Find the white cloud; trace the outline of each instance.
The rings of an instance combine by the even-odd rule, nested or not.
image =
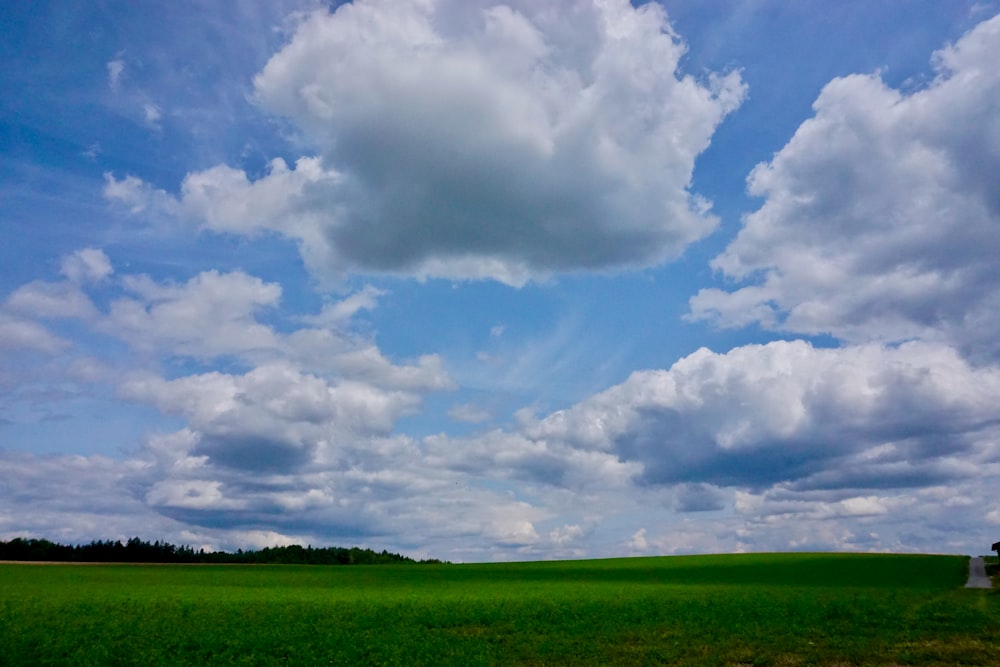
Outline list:
[[[487,526],[487,535],[501,545],[514,546],[526,546],[536,543],[539,538],[533,525],[530,521],[506,518],[495,521]]]
[[[719,355],[703,349],[681,360],[668,370],[636,372],[625,382],[541,420],[525,420],[518,433],[494,432],[464,444],[450,465],[504,471],[511,476],[571,486],[584,480],[574,472],[574,457],[588,456],[589,476],[627,474],[643,484],[694,484],[680,489],[676,503],[680,510],[720,509],[724,499],[714,487],[761,488],[792,481],[802,492],[811,488],[876,488],[917,487],[970,476],[976,456],[985,461],[996,454],[995,407],[1000,397],[1000,370],[972,367],[948,347],[915,342],[892,349],[874,345],[837,349],[817,349],[804,342],[776,342],[761,346],[747,346]]]
[[[138,461],[119,461],[99,456],[55,456],[43,457],[22,453],[0,450],[0,483],[5,491],[0,497],[0,535],[23,535],[25,531],[54,540],[94,539],[95,535],[130,537],[141,533],[144,526],[148,527],[156,523],[141,502],[129,493],[127,479],[142,474],[143,464]]]
[[[454,385],[438,355],[423,355],[407,364],[396,364],[384,356],[377,346],[363,339],[347,336],[340,330],[328,328],[299,329],[283,338],[282,356],[300,366],[316,372],[332,373],[340,377],[374,384],[383,387],[408,391],[453,389]]]
[[[162,118],[162,113],[160,108],[156,104],[150,103],[145,103],[142,108],[145,122],[147,125],[155,129],[160,129],[160,121]]]
[[[188,174],[181,185],[181,200],[188,213],[202,221],[205,228],[215,231],[251,234],[266,229],[272,229],[307,242],[323,244],[323,239],[309,239],[310,228],[318,224],[311,219],[310,211],[301,205],[308,185],[329,182],[328,187],[334,187],[340,179],[336,172],[325,170],[319,158],[303,157],[298,160],[292,169],[280,158],[270,161],[266,176],[252,182],[243,171],[222,165],[200,172]]]
[[[116,93],[119,89],[123,73],[124,73],[126,66],[125,62],[120,58],[116,58],[106,63],[106,67],[108,75],[108,82],[109,88]]]
[[[549,540],[554,544],[560,547],[564,547],[581,541],[587,536],[590,531],[583,526],[576,524],[568,524],[553,529],[549,534]]]
[[[121,179],[116,179],[112,173],[106,172],[104,176],[105,184],[102,194],[109,201],[124,206],[133,215],[144,214],[148,217],[173,217],[180,214],[180,207],[176,199],[164,191],[154,188],[139,178],[132,175],[128,175]]]
[[[955,44],[934,54],[938,76],[926,89],[907,94],[889,88],[877,75],[855,75],[831,81],[814,103],[815,117],[806,121],[770,163],[759,165],[748,178],[750,193],[764,198],[763,207],[745,217],[742,232],[712,264],[729,277],[752,284],[730,291],[707,288],[691,299],[692,317],[738,327],[756,321],[767,327],[812,334],[829,333],[845,341],[944,340],[979,358],[1000,354],[995,333],[1000,324],[1000,234],[1000,185],[992,175],[1000,171],[1000,122],[995,111],[1000,98],[1000,72],[992,65],[1000,59],[1000,15],[979,25]]]
[[[57,282],[33,281],[18,288],[8,297],[4,305],[7,310],[29,317],[43,319],[78,318],[87,320],[95,317],[97,312],[89,297],[74,283],[65,281]]]
[[[264,308],[277,306],[281,295],[281,287],[273,283],[267,283],[239,271],[225,274],[207,270],[182,285],[162,285],[144,276],[125,276],[122,283],[134,297],[124,297],[113,301],[103,329],[110,334],[127,340],[137,348],[151,350],[168,349],[177,354],[184,354],[202,358],[272,349],[277,345],[276,335],[270,328],[256,321],[255,313]]]
[[[49,332],[45,327],[38,323],[8,315],[0,312],[0,349],[6,350],[25,349],[33,350],[49,354],[55,354],[70,346],[69,342]]]
[[[124,383],[120,390],[124,397],[152,404],[165,412],[184,416],[194,437],[186,445],[193,456],[207,456],[210,463],[222,468],[287,472],[319,466],[350,467],[350,461],[366,456],[362,450],[375,439],[389,436],[396,420],[416,407],[420,399],[418,394],[387,390],[354,381],[328,381],[314,375],[303,373],[285,365],[272,364],[258,367],[241,376],[215,372],[184,377],[169,381],[153,376],[136,377]]]
[[[627,543],[629,549],[640,552],[648,550],[649,544],[646,538],[647,532],[646,528],[641,528],[633,534],[629,539]]]
[[[634,9],[626,0],[588,3],[522,2],[511,6],[443,0],[423,3],[373,0],[345,4],[332,13],[315,13],[302,22],[289,44],[273,57],[254,81],[258,100],[267,110],[290,117],[319,150],[319,156],[300,158],[293,169],[276,159],[266,175],[252,182],[244,172],[223,165],[188,175],[175,203],[210,230],[242,233],[271,229],[298,240],[303,256],[313,272],[332,280],[349,271],[457,278],[490,278],[513,284],[559,272],[650,266],[673,258],[717,225],[704,200],[688,191],[695,159],[707,146],[718,123],[743,99],[744,87],[735,73],[700,82],[677,71],[684,49],[655,2]],[[112,179],[105,193],[141,209],[136,195],[163,197],[161,193]]]
[[[64,257],[61,264],[61,273],[74,283],[96,282],[105,278],[114,272],[108,256],[100,249],[94,248],[84,248]]]
[[[341,301],[325,305],[319,314],[291,318],[311,326],[280,333],[257,318],[265,312],[280,318],[281,286],[238,271],[223,273],[213,270],[198,274],[183,284],[158,282],[145,275],[123,274],[115,285],[126,293],[111,300],[107,313],[99,313],[81,286],[68,281],[54,283],[35,281],[14,290],[4,307],[19,318],[79,318],[91,324],[96,331],[128,342],[135,349],[154,356],[187,356],[203,361],[231,356],[251,365],[278,362],[390,390],[409,392],[450,389],[454,386],[438,355],[424,355],[402,365],[387,359],[371,341],[351,332],[351,317],[361,310],[375,308],[380,291],[369,286]],[[95,263],[83,268],[81,254],[70,256],[62,268],[76,279],[92,282],[111,268],[102,262],[103,252],[83,253]]]
[[[342,326],[360,311],[374,309],[377,304],[378,297],[385,295],[385,291],[366,285],[363,289],[348,296],[340,301],[324,304],[319,314],[314,316],[303,316],[300,321],[320,326]]]
[[[246,509],[245,503],[226,499],[221,491],[221,483],[217,481],[191,480],[183,481],[166,480],[155,483],[144,498],[152,506],[167,506],[175,508],[196,509],[232,510]]]

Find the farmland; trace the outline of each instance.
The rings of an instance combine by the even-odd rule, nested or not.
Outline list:
[[[1000,598],[995,591],[964,591],[967,558],[947,556],[764,554],[496,564],[356,566],[352,567],[211,565],[0,565],[0,665],[491,665],[495,664],[878,665],[1000,664]]]

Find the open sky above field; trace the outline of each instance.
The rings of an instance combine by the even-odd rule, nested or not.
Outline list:
[[[458,561],[771,550],[876,550],[981,553],[1000,537],[1000,59],[1000,1],[663,0],[635,6],[619,0],[364,0],[330,6],[310,0],[142,3],[52,1],[0,5],[0,537],[35,536],[67,542],[133,536],[224,549],[291,543],[360,545]]]

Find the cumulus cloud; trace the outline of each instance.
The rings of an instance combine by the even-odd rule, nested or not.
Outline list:
[[[136,176],[128,175],[118,180],[111,172],[106,172],[104,176],[105,184],[102,193],[105,199],[128,210],[133,215],[144,214],[148,217],[175,217],[180,211],[178,203],[174,197],[162,190],[156,189]]]
[[[648,542],[646,538],[647,530],[644,528],[640,528],[631,536],[627,542],[627,546],[632,550],[642,552],[646,550],[649,546]]]
[[[63,281],[33,281],[16,288],[0,304],[0,354],[15,350],[28,350],[54,356],[73,347],[70,341],[50,330],[46,321],[77,319],[92,322],[100,315],[90,298],[81,287],[81,283],[99,281],[112,272],[109,260],[100,250],[86,249],[62,258],[62,272],[68,279]],[[22,381],[37,373],[33,372],[27,374]]]
[[[722,509],[726,499],[719,487],[762,489],[784,483],[797,492],[826,488],[862,490],[919,487],[968,478],[977,466],[1000,456],[995,405],[1000,398],[1000,370],[970,367],[952,348],[936,344],[910,343],[894,348],[873,345],[821,350],[799,341],[742,347],[721,355],[702,349],[665,370],[636,372],[626,381],[572,407],[537,420],[525,419],[517,433],[493,432],[453,448],[462,454],[448,460],[446,443],[430,438],[428,452],[440,452],[445,464],[575,488],[585,488],[588,480],[676,487],[675,506],[681,512]]]
[[[993,65],[1000,57],[1000,15],[983,23],[933,57],[938,76],[924,89],[906,94],[888,87],[878,75],[854,75],[831,81],[814,104],[815,116],[804,123],[770,163],[758,165],[748,179],[750,193],[765,198],[761,208],[745,217],[742,230],[712,265],[729,277],[750,284],[730,290],[704,289],[691,299],[691,316],[732,327],[758,322],[767,327],[810,334],[829,333],[847,342],[898,341],[916,338],[946,341],[979,359],[996,358],[1000,307],[1000,185],[992,175],[1000,172],[1000,122],[995,111],[1000,97],[1000,74]]]
[[[592,529],[576,524],[567,524],[558,527],[550,531],[549,536],[550,541],[557,546],[564,547],[579,542],[589,535]]]
[[[177,353],[203,358],[270,349],[277,345],[276,336],[270,328],[258,322],[254,316],[259,310],[277,305],[281,295],[281,287],[273,283],[267,283],[239,271],[223,274],[213,270],[201,273],[182,285],[159,284],[146,276],[126,276],[122,279],[124,287],[131,295],[114,300],[102,328],[107,332],[127,340],[135,347],[149,349],[169,349]]]
[[[70,346],[69,342],[50,332],[42,325],[36,322],[16,317],[0,312],[0,348],[6,351],[11,350],[26,349],[54,355]]]
[[[4,303],[5,310],[28,317],[40,319],[52,319],[69,318],[92,319],[97,312],[89,297],[76,285],[68,281],[58,282],[34,281],[17,288]]]
[[[135,378],[122,385],[123,396],[153,404],[167,412],[184,416],[196,438],[192,451],[227,467],[286,471],[306,465],[314,459],[328,461],[337,460],[339,448],[389,434],[397,418],[417,406],[420,396],[410,393],[384,390],[356,382],[331,382],[284,365],[270,364],[238,376],[215,372],[167,381],[157,377]]]
[[[73,283],[80,283],[100,281],[113,273],[111,262],[103,250],[95,248],[84,248],[64,257],[61,263],[61,273]]]
[[[291,169],[282,159],[273,161],[267,174],[252,182],[243,171],[222,165],[188,175],[172,205],[216,231],[250,233],[270,228],[297,240],[308,266],[328,278],[352,271],[458,278],[490,278],[513,284],[563,271],[601,270],[653,265],[675,257],[717,225],[707,202],[689,191],[695,158],[705,149],[722,118],[740,104],[745,91],[738,74],[712,75],[700,81],[678,71],[685,47],[672,31],[662,8],[653,2],[634,9],[629,2],[518,2],[507,6],[439,0],[423,3],[369,0],[310,15],[255,79],[256,98],[265,109],[292,119],[319,154],[299,159]],[[137,182],[111,180],[105,193],[141,210],[144,199],[163,196]]]
[[[129,295],[112,301],[107,314],[95,325],[99,330],[129,342],[133,347],[153,354],[187,356],[206,360],[233,356],[251,368],[244,373],[204,372],[167,380],[158,373],[137,372],[118,386],[122,397],[152,405],[165,413],[183,417],[187,427],[172,441],[190,464],[203,457],[210,466],[238,470],[269,470],[285,474],[337,461],[345,450],[389,436],[398,418],[415,410],[425,392],[451,388],[451,381],[436,355],[425,355],[411,364],[393,364],[369,341],[350,332],[349,315],[375,298],[371,290],[363,290],[329,306],[313,320],[317,325],[281,333],[257,319],[259,309],[276,307],[281,297],[281,287],[238,271],[224,274],[212,271],[199,274],[183,284],[159,283],[146,276],[126,275],[119,281]]]

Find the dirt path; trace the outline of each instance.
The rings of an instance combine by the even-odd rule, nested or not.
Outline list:
[[[991,580],[986,576],[984,561],[983,557],[972,557],[969,562],[969,577],[965,587],[968,588],[992,588]]]

